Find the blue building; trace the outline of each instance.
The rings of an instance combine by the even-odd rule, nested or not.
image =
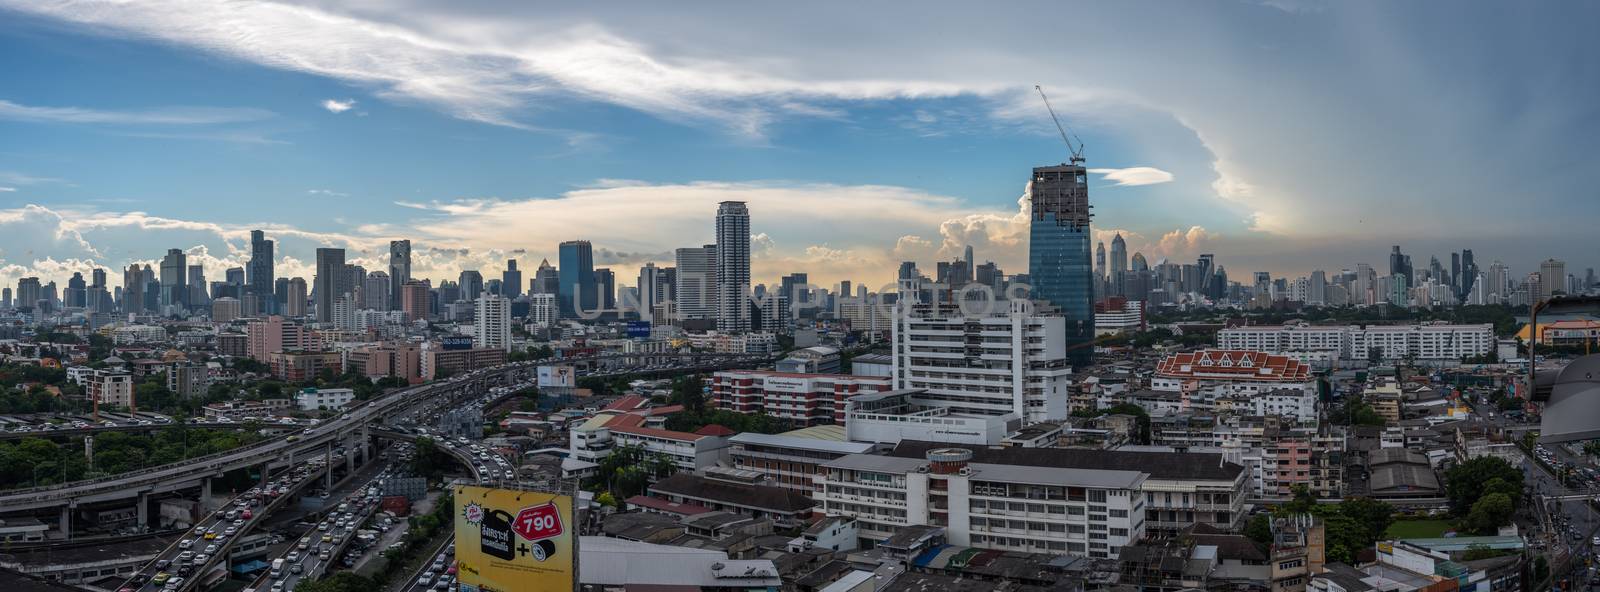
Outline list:
[[[1074,367],[1088,366],[1093,360],[1094,315],[1090,223],[1091,214],[1087,193],[1086,170],[1078,158],[1069,164],[1034,168],[1031,187],[1032,220],[1030,225],[1029,268],[1033,299],[1047,302],[1065,316],[1067,332],[1065,356]]]
[[[592,246],[590,241],[563,241],[559,246],[558,276],[559,280],[558,301],[561,315],[566,318],[577,318],[577,309],[592,311],[597,310],[598,304],[593,263]]]

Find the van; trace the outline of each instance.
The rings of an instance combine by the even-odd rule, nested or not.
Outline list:
[[[237,519],[240,513],[236,510],[229,510],[224,516],[227,521],[231,521]]]
[[[187,538],[179,542],[178,547],[180,549],[187,549],[191,548],[194,544],[196,539],[187,539]]]

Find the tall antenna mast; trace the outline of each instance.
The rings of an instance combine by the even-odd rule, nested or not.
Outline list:
[[[1049,113],[1070,153],[1070,163],[1079,165],[1085,161],[1083,156],[1084,144],[1081,139],[1067,129],[1061,122],[1053,110],[1041,86],[1036,84],[1035,89],[1041,97]],[[1074,148],[1073,140],[1077,140],[1077,144]]]

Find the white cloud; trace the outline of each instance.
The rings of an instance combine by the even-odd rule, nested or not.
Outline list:
[[[14,192],[18,190],[13,187],[0,186],[0,192]]]
[[[1153,167],[1141,166],[1126,168],[1089,168],[1090,173],[1103,175],[1105,179],[1115,182],[1115,186],[1137,186],[1158,184],[1171,182],[1175,178],[1172,173]]]
[[[151,125],[176,125],[181,126],[225,124],[257,121],[274,117],[273,112],[251,108],[179,107],[134,111],[116,111],[70,107],[45,107],[24,105],[0,99],[0,118],[21,121],[90,124]]]
[[[349,193],[340,192],[328,189],[309,189],[306,194],[314,195],[318,195],[334,197],[348,197]]]
[[[327,99],[321,102],[321,106],[328,111],[335,114],[342,113],[351,109],[356,105],[356,101],[352,99],[341,101],[334,99]]]

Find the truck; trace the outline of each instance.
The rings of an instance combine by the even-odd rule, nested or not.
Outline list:
[[[278,558],[273,560],[271,568],[271,577],[275,579],[281,578],[283,575],[283,570],[285,563],[285,558]]]

